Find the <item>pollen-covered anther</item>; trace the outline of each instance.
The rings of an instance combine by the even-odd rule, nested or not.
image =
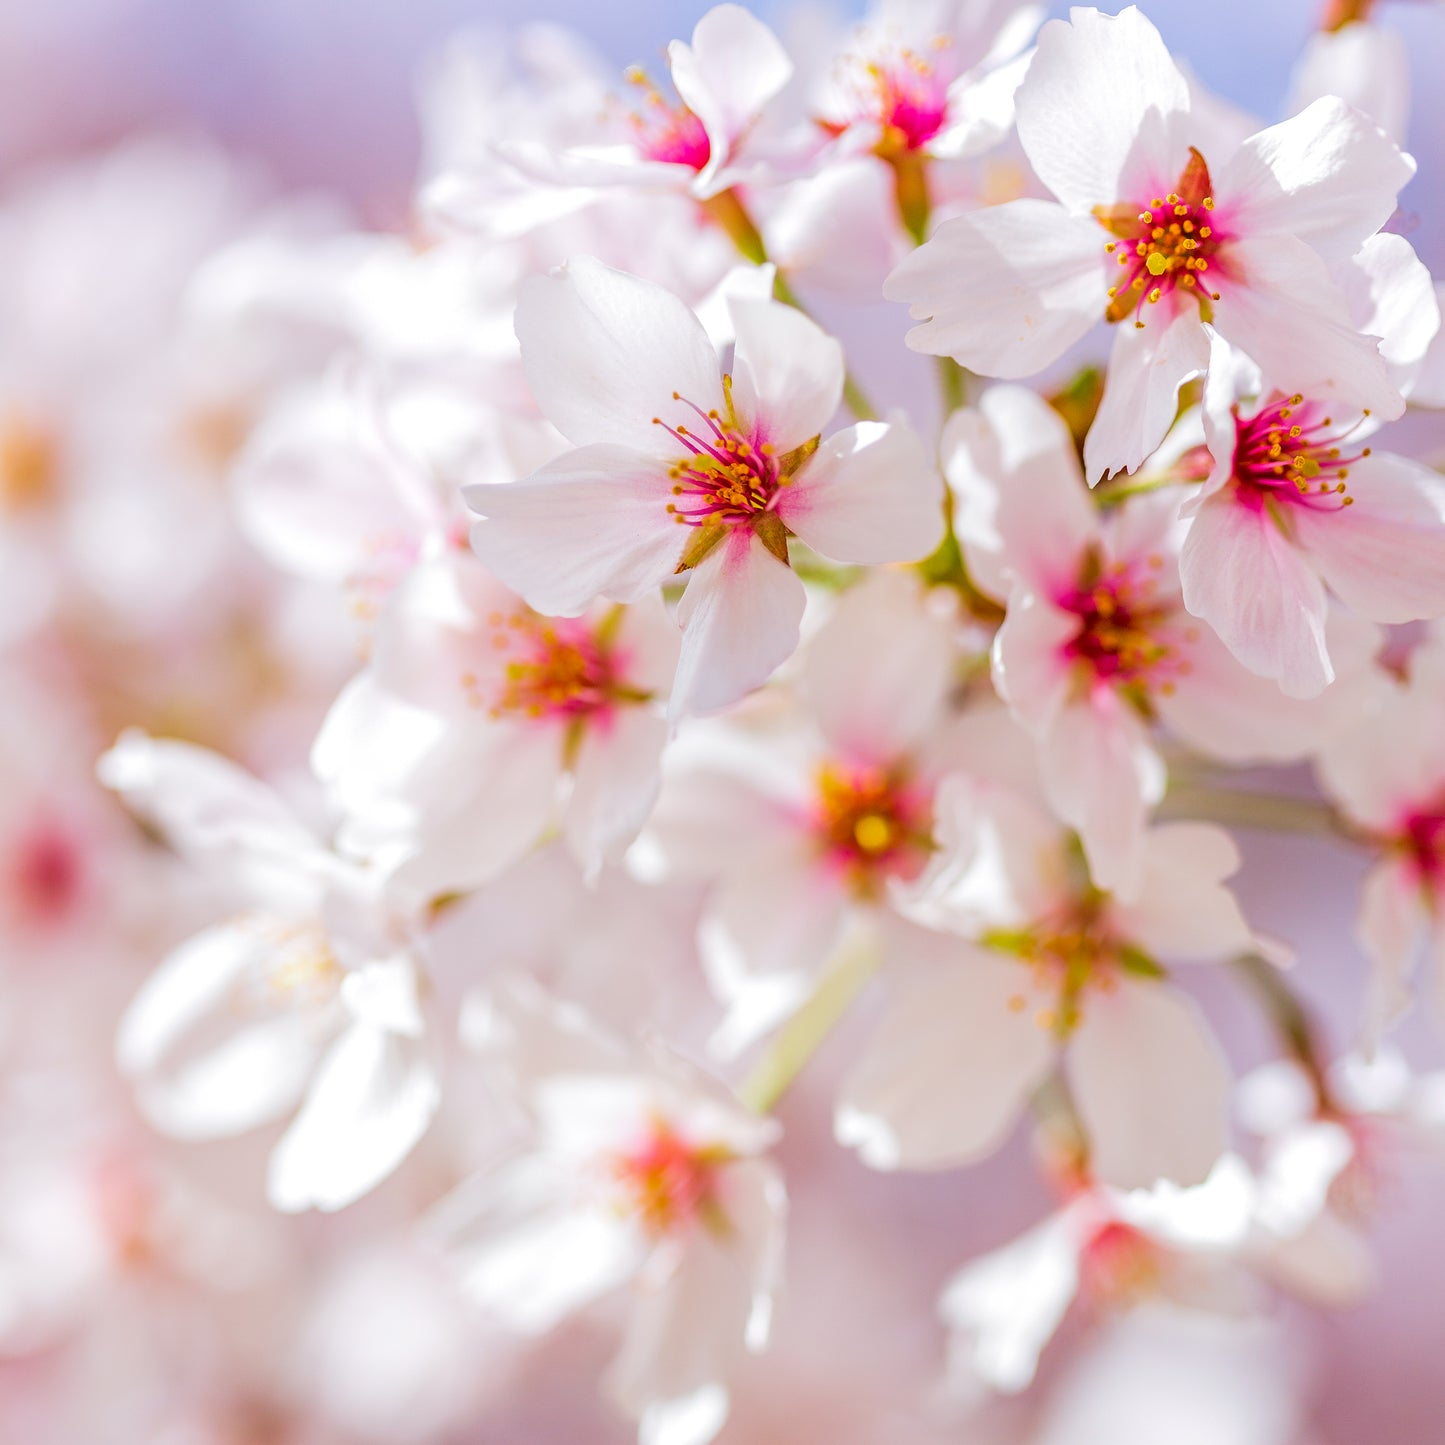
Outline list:
[[[1369,446],[1350,456],[1340,444],[1364,422],[1341,431],[1320,407],[1297,394],[1266,406],[1253,418],[1236,420],[1234,481],[1243,488],[1287,502],[1291,500],[1314,509],[1339,510],[1354,504],[1346,486],[1352,465],[1372,455]]]
[[[669,469],[674,500],[665,508],[678,524],[699,527],[710,525],[736,526],[746,524],[768,510],[786,480],[771,444],[746,434],[729,406],[726,416],[717,408],[705,410],[675,393],[673,397],[693,409],[707,428],[702,432],[682,424],[673,426],[654,416],[653,423],[664,428],[684,449],[684,453]]]
[[[1106,319],[1115,323],[1133,312],[1137,327],[1143,327],[1143,307],[1159,304],[1179,288],[1192,295],[1204,311],[1221,296],[1204,278],[1224,237],[1218,235],[1211,216],[1214,206],[1207,167],[1198,151],[1191,151],[1191,159],[1182,176],[1177,190],[1153,198],[1145,208],[1125,204],[1096,208],[1096,217],[1116,239],[1106,243],[1105,250],[1126,273],[1121,283],[1110,288]]]

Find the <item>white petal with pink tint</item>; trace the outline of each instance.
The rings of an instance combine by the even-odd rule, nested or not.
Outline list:
[[[676,616],[685,633],[668,714],[672,720],[722,709],[762,684],[796,649],[806,597],[802,581],[746,530],[734,531],[692,571]]]
[[[1401,457],[1378,452],[1350,466],[1347,484],[1354,505],[1337,510],[1315,510],[1304,504],[1291,512],[1299,542],[1333,593],[1358,614],[1379,623],[1398,623],[1445,614],[1445,479],[1422,465]]]
[[[922,1169],[951,1167],[984,1158],[1003,1142],[1029,1097],[1051,1068],[1056,1050],[1050,1034],[1036,1023],[1027,970],[1021,964],[958,944],[956,961],[934,963],[929,970],[898,985],[880,1024],[841,1088],[834,1127],[839,1143],[856,1148],[865,1163],[876,1169]]]
[[[1017,588],[1009,600],[1007,614],[993,644],[992,665],[995,685],[1020,722],[1036,735],[1046,728],[1069,694],[1071,666],[1064,650],[1079,633],[1079,617],[1050,604],[1037,594]]]
[[[1090,992],[1083,1005],[1083,1017],[1068,1049],[1068,1069],[1078,1109],[1090,1140],[1092,1169],[1099,1179],[1121,1189],[1149,1188],[1162,1178],[1184,1186],[1202,1183],[1226,1147],[1230,1077],[1225,1060],[1193,1002],[1166,984],[1120,977],[1111,993]]]
[[[1093,879],[1102,888],[1132,897],[1141,885],[1145,824],[1148,813],[1162,799],[1166,778],[1164,764],[1151,744],[1142,721],[1118,692],[1096,688],[1090,697],[1063,707],[1040,739],[1040,767],[1045,790],[1058,815],[1079,832]]]
[[[911,318],[922,323],[907,334],[907,345],[917,352],[952,356],[960,365],[984,375],[1011,378],[1030,377],[1052,363],[1102,318],[1107,301],[1102,230],[1094,220],[1071,216],[1064,208],[1046,201],[1025,198],[942,221],[928,241],[904,259],[885,281],[884,294],[889,300],[909,303]]]
[[[929,555],[943,534],[943,483],[919,436],[902,417],[887,423],[863,422],[827,438],[792,483],[779,494],[776,510],[789,528],[809,546],[834,561],[873,564],[914,561]]]
[[[1410,73],[1408,49],[1403,35],[1384,26],[1365,23],[1351,23],[1336,31],[1318,31],[1309,37],[1292,74],[1289,107],[1296,113],[1321,98],[1335,96],[1372,119],[1396,145],[1403,144],[1409,112]]]
[[[669,728],[661,713],[630,705],[616,710],[609,719],[588,726],[575,762],[572,786],[563,817],[564,832],[573,853],[589,874],[594,876],[604,862],[617,862],[636,836],[651,809],[660,787],[660,761]]]
[[[732,373],[732,399],[740,417],[761,426],[763,439],[781,455],[817,437],[836,413],[842,396],[844,361],[843,347],[797,309],[773,300],[732,300],[729,306],[737,334]]]
[[[1141,331],[1127,316],[1116,330],[1105,393],[1085,443],[1084,468],[1091,485],[1106,473],[1136,470],[1163,440],[1178,413],[1178,393],[1183,384],[1209,365],[1208,333],[1192,306],[1185,304],[1171,321],[1146,304],[1141,314],[1145,324]]]
[[[1084,488],[1073,441],[1061,416],[1030,388],[1002,385],[989,388],[974,409],[961,410],[948,421],[941,444],[945,472],[955,492],[955,526],[976,582],[998,600],[1005,600],[1015,579],[1045,596],[1074,583],[1083,551],[1100,533],[1096,511]]]
[[[1414,174],[1415,166],[1371,119],[1334,95],[1315,100],[1302,113],[1253,135],[1214,177],[1216,192],[1242,235],[1272,240],[1282,237],[1299,237],[1328,260],[1346,260],[1390,219],[1396,208],[1398,192]]]
[[[1370,962],[1363,1044],[1372,1053],[1384,1032],[1398,1021],[1414,999],[1410,979],[1419,954],[1423,930],[1428,923],[1419,885],[1398,861],[1387,858],[1377,862],[1367,875],[1362,889],[1355,929],[1356,937]]]
[[[1039,178],[1070,208],[1081,213],[1131,197],[1142,197],[1177,176],[1187,139],[1183,128],[1189,107],[1189,87],[1152,23],[1131,5],[1114,17],[1083,7],[1072,8],[1070,22],[1052,21],[1041,30],[1032,64],[1016,98],[1019,138]]]
[[[1181,553],[1180,567],[1185,607],[1213,627],[1228,648],[1246,667],[1262,676],[1275,678],[1290,697],[1316,696],[1335,677],[1325,644],[1325,594],[1318,576],[1265,511],[1239,503],[1230,491],[1212,496],[1195,515]]]
[[[484,564],[539,612],[554,616],[578,616],[598,595],[629,603],[645,595],[670,577],[687,539],[666,509],[671,497],[672,479],[667,461],[619,446],[598,445],[579,448],[548,464],[521,482],[466,487],[464,494],[469,506],[485,519],[472,528],[472,547]]]
[[[669,458],[677,453],[675,441],[652,419],[660,416],[672,424],[696,422],[695,413],[673,397],[676,393],[706,410],[721,403],[721,369],[711,342],[691,308],[665,288],[613,269],[589,257],[577,257],[549,276],[532,276],[521,286],[515,320],[528,382],[541,410],[573,445],[614,444]]]
[[[916,580],[900,572],[877,572],[843,594],[827,621],[806,646],[801,686],[829,743],[850,757],[883,766],[891,765],[915,747],[939,717],[953,685],[956,659],[953,622],[929,609],[923,588]],[[858,687],[860,675],[867,677],[867,688]]]

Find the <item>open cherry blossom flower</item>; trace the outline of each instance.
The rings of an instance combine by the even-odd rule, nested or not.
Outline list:
[[[1346,260],[1388,220],[1414,165],[1373,122],[1337,99],[1326,99],[1220,156],[1191,106],[1189,86],[1151,24],[1132,6],[1113,18],[1082,7],[1044,27],[1027,76],[1016,97],[1019,135],[1029,160],[1058,202],[1026,199],[953,218],[894,271],[884,291],[924,322],[907,337],[913,349],[945,355],[984,375],[1018,379],[1045,369],[1101,319],[1118,326],[1104,399],[1087,439],[1084,465],[1090,479],[1140,466],[1174,421],[1177,393],[1186,379],[1208,369],[1211,329],[1254,358],[1271,386],[1395,417],[1404,408],[1371,336],[1358,332],[1329,266]]]
[[[1263,391],[1257,375],[1216,340],[1203,405],[1206,442],[1214,463],[1208,479],[1183,510],[1193,518],[1179,559],[1184,606],[1207,621],[1241,663],[1262,676],[1275,678],[1286,693],[1303,698],[1319,694],[1336,676],[1326,639],[1326,587],[1350,609],[1376,623],[1395,623],[1438,616],[1445,608],[1445,480],[1422,464],[1363,444],[1372,429],[1370,415],[1340,413],[1323,399]]]
[[[374,1188],[400,1164],[426,1129],[438,1100],[438,1082],[422,1010],[422,976],[399,904],[380,897],[373,881],[329,852],[268,788],[222,759],[197,747],[128,734],[100,761],[100,777],[183,854],[244,897],[249,910],[196,935],[172,951],[136,996],[120,1025],[116,1057],[149,1121],[169,1135],[192,1139],[232,1137],[301,1109],[271,1153],[268,1196],[279,1210],[340,1209]]]
[[[1441,709],[1445,706],[1445,674],[1426,656],[1403,683],[1383,689],[1354,725],[1327,744],[1320,752],[1317,771],[1325,791],[1346,816],[1378,849],[1377,858],[1365,881],[1355,932],[1371,966],[1364,1039],[1369,1047],[1404,1012],[1412,998],[1410,978],[1424,939],[1433,963],[1432,990],[1437,1009],[1445,1008],[1445,793],[1445,735],[1440,726]]]
[[[570,849],[591,872],[619,857],[647,815],[659,786],[659,761],[668,730],[662,710],[679,649],[677,631],[656,595],[627,607],[603,603],[577,618],[543,618],[487,575],[470,554],[451,553],[416,567],[380,614],[370,664],[335,703],[313,749],[313,764],[341,814],[338,848],[379,868],[399,883],[434,897],[477,886],[523,856],[559,819]]]
[[[758,147],[756,133],[765,111],[789,82],[794,67],[778,39],[766,25],[741,6],[722,3],[699,19],[690,44],[675,39],[668,47],[669,68],[678,103],[672,105],[636,66],[627,75],[641,93],[641,109],[627,114],[618,138],[610,144],[586,143],[580,130],[576,143],[557,149],[537,141],[500,141],[501,155],[520,171],[538,181],[584,188],[622,184],[680,189],[705,202],[738,184],[766,174],[767,146]]]
[[[1120,1188],[1149,1187],[1161,1178],[1192,1185],[1204,1179],[1226,1146],[1229,1075],[1223,1056],[1191,1001],[1168,982],[1161,960],[1221,959],[1251,947],[1251,933],[1224,881],[1240,864],[1229,835],[1206,824],[1169,824],[1149,831],[1137,903],[1096,888],[1070,835],[1031,800],[1005,789],[984,794],[956,775],[943,789],[938,808],[949,815],[954,836],[971,840],[966,866],[947,877],[914,915],[967,938],[918,957],[909,977],[899,977],[881,1023],[843,1085],[836,1118],[836,1136],[876,1169],[937,1169],[978,1161],[1001,1145],[1033,1093],[1062,1065],[1088,1140],[1092,1169],[1099,1179]]]
[[[1010,1243],[965,1265],[946,1285],[938,1306],[951,1333],[950,1368],[964,1392],[974,1379],[1007,1394],[1020,1391],[1032,1383],[1040,1355],[1072,1307],[1100,1315],[1129,1310],[1147,1302],[1168,1301],[1188,1309],[1234,1316],[1258,1310],[1265,1283],[1280,1282],[1302,1297],[1335,1305],[1358,1301],[1370,1282],[1371,1268],[1358,1238],[1338,1231],[1324,1209],[1331,1164],[1321,1182],[1317,1157],[1278,1158],[1258,1175],[1236,1154],[1225,1154],[1202,1184],[1184,1188],[1162,1183],[1149,1190],[1117,1191],[1087,1179],[1068,1181],[1064,1207]]]
[[[869,151],[893,163],[901,158],[954,159],[976,154],[1000,141],[1013,125],[1012,95],[1022,77],[1021,66],[1009,66],[1032,40],[1045,7],[1016,0],[988,0],[982,5],[955,0],[881,0],[850,37],[833,62],[817,103],[817,120],[824,130],[838,137],[845,152]]]
[[[1182,605],[1179,576],[1179,488],[1136,497],[1101,514],[1084,485],[1072,440],[1060,416],[1032,391],[1010,385],[987,390],[977,408],[955,414],[944,435],[945,468],[957,498],[956,527],[972,573],[982,591],[1007,603],[1007,616],[994,641],[994,683],[1020,723],[1039,741],[1041,780],[1052,807],[1081,835],[1093,875],[1102,887],[1128,892],[1139,884],[1145,818],[1164,793],[1165,768],[1152,734],[1156,722],[1204,755],[1235,762],[1305,757],[1344,714],[1347,694],[1316,707],[1285,697],[1274,683],[1251,674]],[[1375,634],[1339,618],[1331,630],[1355,673],[1365,669]]]
[[[485,519],[473,528],[473,547],[490,570],[541,613],[578,616],[599,596],[629,604],[685,572],[689,581],[677,614],[685,636],[669,712],[673,718],[721,709],[764,681],[795,649],[806,594],[788,558],[793,537],[840,563],[910,562],[927,554],[941,535],[941,480],[907,423],[862,423],[823,439],[821,434],[839,404],[843,378],[842,349],[795,309],[771,301],[732,301],[737,337],[732,373],[724,374],[703,326],[682,302],[659,287],[581,257],[524,286],[516,315],[525,368],[542,411],[576,448],[517,483],[466,488],[467,503]]]
[[[576,1012],[515,990],[498,1007],[517,1016],[512,1037],[526,1041],[510,1061],[532,1126],[531,1137],[511,1156],[467,1182],[435,1210],[432,1224],[467,1293],[504,1325],[524,1335],[541,1335],[592,1302],[630,1284],[635,1295],[631,1318],[610,1378],[611,1393],[639,1425],[640,1445],[706,1445],[723,1426],[729,1410],[729,1382],[746,1355],[766,1346],[780,1263],[785,1198],[780,1172],[765,1155],[780,1133],[777,1122],[748,1113],[723,1086],[662,1049],[644,1057],[597,1033]]]
[[[632,861],[647,877],[703,878],[712,885],[700,932],[700,946],[710,985],[729,1012],[713,1043],[724,1054],[742,1049],[801,1006],[845,949],[884,957],[908,945],[895,906],[928,868],[934,856],[933,797],[943,775],[962,766],[984,774],[1003,762],[1010,726],[995,708],[960,718],[953,709],[963,659],[960,624],[930,603],[924,587],[900,573],[883,573],[847,592],[805,648],[799,683],[808,719],[701,727],[682,733],[670,757],[668,777],[659,809]],[[853,686],[860,673],[871,680],[866,699]]]

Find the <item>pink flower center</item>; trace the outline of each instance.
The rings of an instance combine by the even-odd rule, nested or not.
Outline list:
[[[1130,1307],[1157,1290],[1163,1271],[1163,1257],[1159,1246],[1140,1230],[1119,1220],[1109,1220],[1095,1230],[1085,1244],[1080,1255],[1080,1274],[1082,1287],[1092,1300],[1114,1307]]]
[[[653,417],[654,424],[662,426],[683,446],[685,453],[671,468],[673,501],[666,508],[678,523],[696,527],[715,525],[733,527],[752,524],[760,515],[770,510],[785,477],[772,445],[744,434],[730,405],[726,417],[716,408],[707,411],[674,393],[697,413],[706,430],[700,431],[681,425],[672,427]]]
[[[819,770],[812,827],[828,858],[841,870],[852,891],[861,898],[877,898],[890,877],[913,878],[921,871],[932,848],[931,814],[926,800],[910,787],[902,770],[829,763]]]
[[[640,68],[633,67],[626,74],[627,81],[641,90],[643,109],[630,116],[638,149],[647,159],[657,162],[682,165],[701,172],[711,159],[711,143],[701,120],[682,102],[671,106]]]
[[[1425,809],[1410,814],[1403,820],[1397,844],[1405,854],[1421,885],[1434,894],[1445,894],[1445,804],[1438,809]]]
[[[1164,559],[1151,555],[1146,566],[1117,564],[1105,571],[1096,555],[1088,557],[1077,586],[1056,599],[1058,607],[1079,617],[1078,633],[1065,645],[1065,657],[1083,667],[1094,679],[1116,687],[1162,680],[1161,691],[1173,688],[1172,677],[1188,672],[1189,663],[1178,656],[1177,644],[1166,631],[1178,612],[1171,599],[1158,596],[1158,577]]]
[[[824,129],[839,135],[852,125],[869,124],[877,126],[879,134],[874,150],[885,159],[923,151],[942,129],[948,119],[948,76],[937,62],[908,47],[888,46],[870,56],[856,55],[844,56],[840,89],[844,92],[843,114],[820,121]],[[931,47],[941,54],[952,44],[947,36],[938,36]]]
[[[1191,159],[1180,178],[1177,189],[1143,204],[1128,201],[1094,210],[1098,220],[1116,238],[1104,247],[1123,271],[1122,279],[1110,288],[1106,319],[1113,324],[1133,313],[1137,327],[1143,327],[1142,309],[1182,293],[1197,300],[1203,319],[1211,319],[1211,302],[1221,299],[1207,276],[1222,244],[1229,238],[1221,233],[1207,165],[1198,151],[1191,148]]]
[[[1299,394],[1275,400],[1248,421],[1237,417],[1233,475],[1235,482],[1261,506],[1266,498],[1320,510],[1337,511],[1354,504],[1345,487],[1351,465],[1372,455],[1369,447],[1347,456],[1341,446],[1355,426],[1340,432],[1318,404],[1305,402]]]
[[[12,853],[9,870],[8,891],[13,910],[21,923],[32,927],[49,928],[59,925],[69,916],[80,899],[85,888],[86,872],[81,849],[72,833],[54,819],[43,819],[23,833]]]
[[[523,609],[511,614],[491,614],[491,647],[504,657],[500,680],[488,687],[475,671],[463,674],[461,681],[470,704],[497,718],[508,716],[550,720],[576,720],[609,710],[626,692],[618,676],[618,661],[603,633],[606,623],[596,626],[583,619],[549,619]]]
[[[612,1175],[620,1190],[619,1205],[625,1213],[638,1219],[649,1234],[661,1236],[678,1232],[712,1205],[718,1152],[698,1148],[677,1137],[665,1124],[658,1122],[644,1144],[634,1152],[622,1155],[613,1160]]]

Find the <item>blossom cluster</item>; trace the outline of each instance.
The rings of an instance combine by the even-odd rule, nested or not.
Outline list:
[[[1413,416],[1445,407],[1445,295],[1412,245],[1403,48],[1367,3],[1334,3],[1296,68],[1288,116],[1267,124],[1208,94],[1137,6],[1051,18],[1027,0],[885,0],[836,33],[803,19],[783,37],[736,3],[711,8],[656,74],[614,71],[556,28],[459,39],[426,80],[424,161],[407,233],[362,230],[333,203],[277,196],[240,164],[196,143],[151,138],[34,178],[0,201],[0,666],[6,688],[0,826],[0,1342],[19,1439],[209,1442],[591,1438],[688,1445],[723,1439],[1163,1441],[1205,1409],[1213,1438],[1291,1445],[1303,1416],[1279,1301],[1349,1305],[1375,1284],[1369,1228],[1392,1156],[1442,1140],[1445,1078],[1410,1065],[1393,1035],[1413,1004],[1445,1020],[1445,476],[1414,454]],[[1024,1139],[1042,1190],[921,1286],[938,1301],[898,1362],[869,1329],[838,1343],[890,1288],[888,1252],[908,1252],[904,1174],[966,1171]],[[1314,831],[1361,860],[1348,1031],[1324,1030],[1308,1000],[1321,957],[1252,917],[1268,868],[1234,836]],[[534,1369],[591,1324],[570,1375],[605,1392],[552,1402]],[[1244,1065],[1216,1034],[1230,1008],[1256,1008],[1275,1047]],[[1168,1360],[1190,1360],[1196,1392],[1169,1384]],[[1081,1337],[1090,1371],[1059,1374]]]

